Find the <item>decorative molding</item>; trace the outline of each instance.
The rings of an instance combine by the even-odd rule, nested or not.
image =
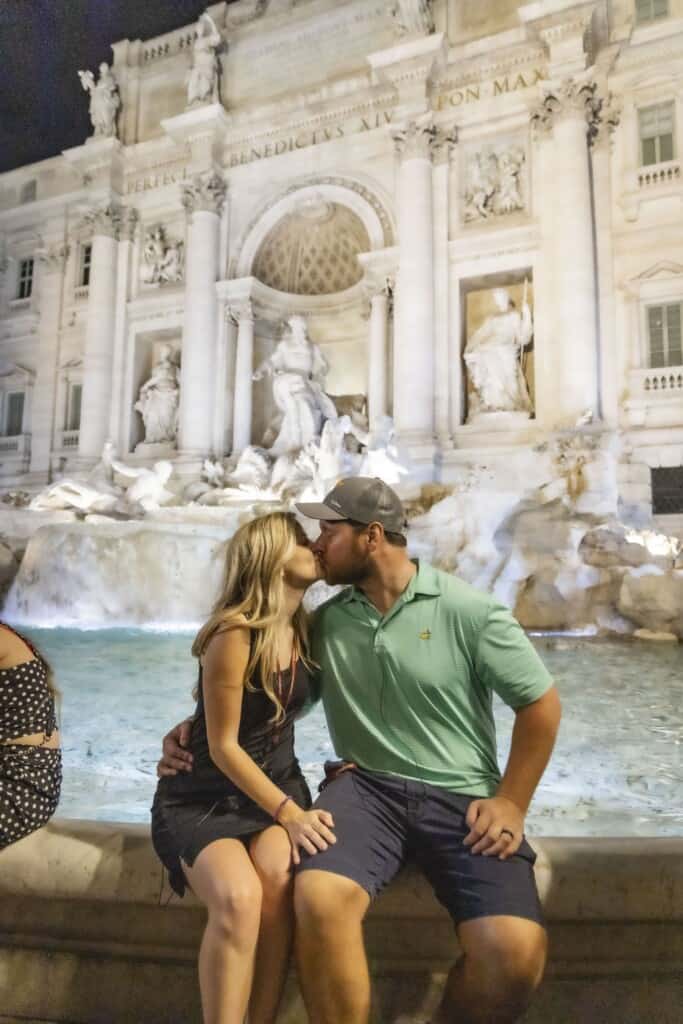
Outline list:
[[[636,280],[645,281],[654,279],[660,277],[675,277],[683,275],[683,264],[676,263],[675,261],[665,259],[658,262],[637,276]]]
[[[585,75],[544,84],[542,101],[532,112],[530,119],[533,132],[538,137],[550,134],[555,121],[563,117],[583,117],[586,123],[587,137],[590,145],[602,137],[610,137],[619,123],[621,109],[610,94],[602,96],[596,81]]]
[[[238,325],[243,321],[254,322],[255,318],[253,302],[249,299],[239,302],[232,302],[226,311],[232,320]]]
[[[35,253],[36,257],[47,272],[51,272],[62,271],[64,267],[69,254],[69,244],[57,243],[47,247],[37,249]]]
[[[270,210],[289,196],[306,188],[318,186],[331,186],[349,190],[356,193],[372,208],[380,223],[383,232],[385,248],[393,246],[395,236],[392,222],[385,207],[379,200],[373,191],[355,180],[332,176],[311,176],[299,180],[277,194],[263,206],[257,212],[248,224],[235,248],[236,255],[231,259],[228,276],[232,279],[236,277],[240,256],[253,231]]]
[[[220,215],[225,200],[226,192],[226,186],[222,177],[214,171],[207,174],[198,174],[181,184],[181,201],[189,216],[198,211],[207,211]]]
[[[450,161],[453,152],[457,145],[458,139],[456,125],[449,127],[438,127],[435,136],[432,149],[435,164],[442,164]]]
[[[123,220],[121,207],[113,203],[109,203],[104,206],[94,207],[84,213],[78,231],[87,232],[93,235],[101,235],[118,240],[119,234]]]

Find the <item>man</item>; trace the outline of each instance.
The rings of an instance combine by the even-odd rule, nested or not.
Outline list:
[[[406,548],[404,510],[396,493],[379,479],[358,477],[343,480],[318,504],[300,504],[299,512],[320,521],[320,536],[313,546],[329,584],[351,584],[316,611],[312,652],[320,668],[321,694],[333,743],[344,768],[328,783],[316,805],[333,813],[337,843],[303,860],[296,877],[297,959],[304,998],[310,1019],[318,1024],[366,1024],[370,1014],[370,985],[361,923],[372,898],[391,880],[408,857],[419,865],[454,921],[463,955],[451,971],[433,1024],[513,1022],[522,1014],[544,971],[546,941],[533,874],[534,853],[523,838],[524,815],[550,756],[560,719],[560,700],[548,674],[517,622],[498,602],[450,575],[409,559]],[[504,775],[498,772],[491,701],[494,691],[516,712],[511,748]],[[177,731],[165,739],[165,765],[173,768]]]

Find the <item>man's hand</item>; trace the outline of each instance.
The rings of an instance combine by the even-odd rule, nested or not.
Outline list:
[[[166,776],[173,776],[181,772],[192,772],[193,755],[186,748],[189,742],[193,719],[189,718],[178,724],[165,735],[162,744],[163,754],[157,765],[157,774],[159,778]]]
[[[471,847],[471,853],[477,854],[481,853],[485,856],[497,856],[501,860],[508,859],[517,851],[523,839],[524,815],[518,806],[506,797],[496,796],[490,798],[473,800],[469,805],[465,820],[470,830],[463,842],[465,846]]]

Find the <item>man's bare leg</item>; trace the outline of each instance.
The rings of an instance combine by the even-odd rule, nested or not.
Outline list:
[[[524,1012],[543,975],[547,948],[546,931],[536,922],[522,918],[502,915],[477,918],[463,923],[458,927],[458,938],[464,954],[450,972],[440,1007],[433,1019],[434,1024],[514,1024]]]
[[[295,882],[296,950],[299,978],[310,1024],[367,1024],[370,1011],[370,980],[362,933],[362,921],[371,899],[362,887],[348,878],[322,870],[307,870],[297,876]]]

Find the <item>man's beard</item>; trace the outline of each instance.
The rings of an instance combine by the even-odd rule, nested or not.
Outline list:
[[[333,569],[323,562],[323,566],[325,582],[329,585],[357,585],[363,582],[369,575],[369,571],[370,565],[369,558],[357,556],[351,563],[342,566],[338,566]]]

